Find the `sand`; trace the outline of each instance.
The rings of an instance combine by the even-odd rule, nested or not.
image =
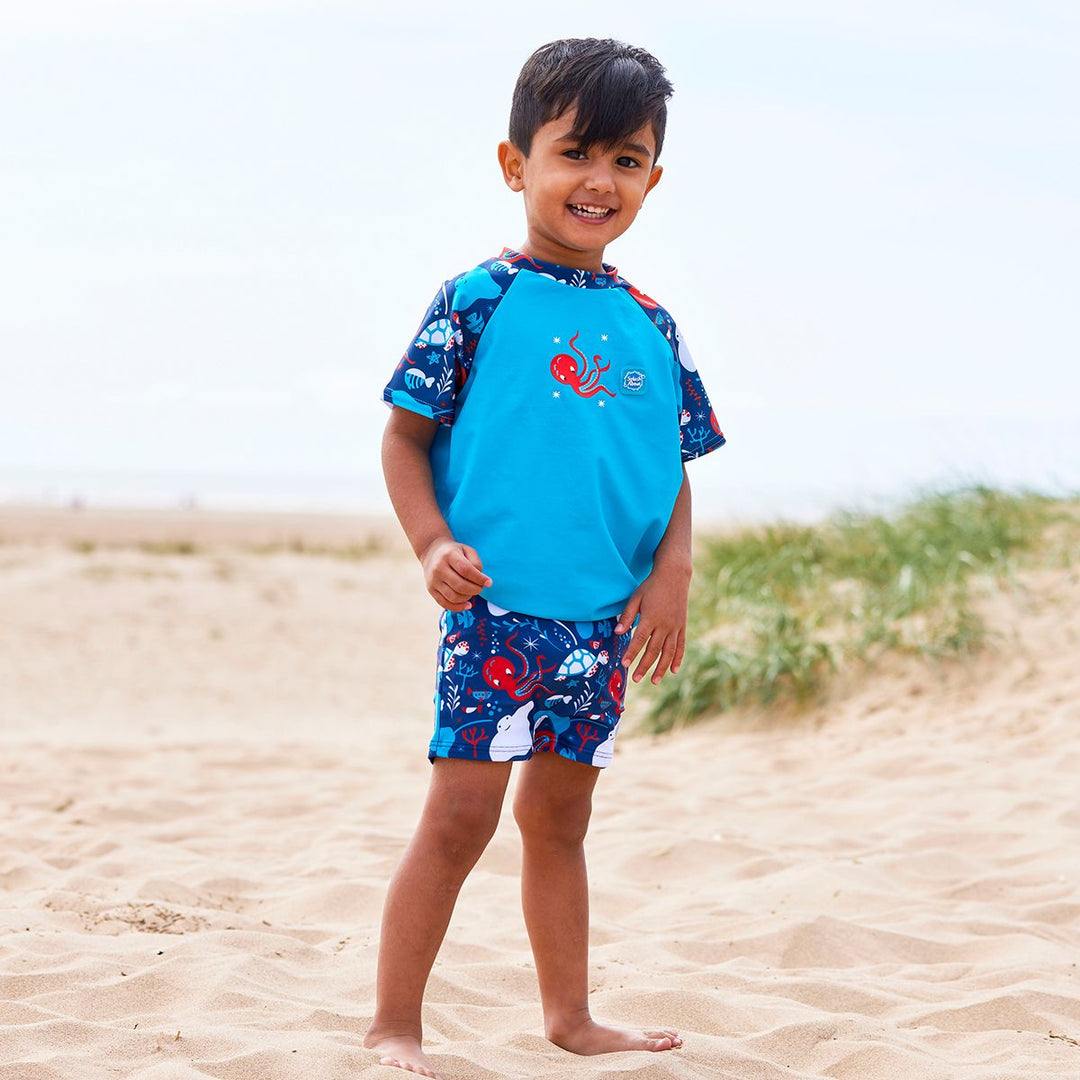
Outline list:
[[[412,829],[425,788],[436,611],[391,527],[358,519],[2,510],[0,529],[0,1080],[384,1078],[406,1075],[377,1065],[361,1040],[371,1016],[379,915],[386,881]],[[590,839],[593,1013],[623,1023],[677,1025],[686,1041],[678,1052],[577,1058],[546,1043],[518,898],[518,842],[509,815],[465,888],[430,984],[425,1018],[430,1052],[447,1080],[486,1078],[989,1080],[1080,1078],[1080,651],[1080,583],[1064,571],[1023,575],[1016,593],[989,601],[996,646],[978,661],[939,669],[897,662],[849,680],[803,715],[737,714],[663,737],[621,736],[614,764],[600,781]],[[355,546],[354,558],[294,553],[295,540],[310,548]]]

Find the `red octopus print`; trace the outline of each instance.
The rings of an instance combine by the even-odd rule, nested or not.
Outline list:
[[[544,656],[537,656],[536,670],[530,670],[530,660],[513,646],[512,641],[518,636],[516,631],[506,640],[506,647],[522,661],[523,666],[520,675],[511,659],[500,655],[494,656],[485,661],[482,667],[483,678],[492,688],[506,691],[513,700],[519,702],[527,700],[539,689],[550,693],[542,683],[543,676],[555,670],[556,664],[545,668],[542,663]]]
[[[617,709],[621,711],[623,706],[625,687],[625,682],[623,674],[623,666],[620,664],[616,666],[611,675],[608,684],[608,691],[611,698]]]
[[[610,369],[610,362],[601,366],[601,358],[598,354],[593,357],[594,366],[590,371],[590,363],[586,356],[574,345],[580,333],[574,333],[569,342],[569,346],[580,359],[580,367],[577,359],[566,354],[556,355],[551,362],[551,372],[558,382],[570,385],[579,396],[590,397],[601,391],[614,398],[615,393],[599,383],[601,374]]]

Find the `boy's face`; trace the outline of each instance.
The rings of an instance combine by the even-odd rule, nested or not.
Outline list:
[[[507,140],[499,144],[499,159],[507,186],[524,194],[528,232],[524,252],[544,261],[600,272],[605,246],[630,228],[646,195],[659,181],[663,169],[655,164],[655,138],[649,125],[632,134],[624,144],[613,148],[583,147],[572,134],[575,117],[570,111],[537,129],[528,158]]]

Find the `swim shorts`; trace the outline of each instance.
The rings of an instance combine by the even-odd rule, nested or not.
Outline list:
[[[470,609],[460,612],[443,611],[440,622],[435,703],[435,730],[429,748],[429,760],[439,757],[492,761],[521,761],[540,753],[557,753],[569,759],[602,768],[610,764],[624,698],[627,674],[621,662],[632,631],[614,634],[615,618],[590,622],[551,620],[505,610],[475,595]]]

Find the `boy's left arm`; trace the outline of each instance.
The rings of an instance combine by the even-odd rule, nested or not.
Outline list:
[[[667,528],[655,554],[652,572],[632,595],[620,614],[615,630],[620,634],[631,626],[636,615],[641,616],[622,662],[628,669],[640,652],[642,656],[632,677],[635,682],[640,682],[655,661],[652,683],[659,683],[668,671],[677,672],[682,661],[685,647],[688,593],[692,574],[691,533],[691,497],[689,479],[684,465],[682,483]]]

